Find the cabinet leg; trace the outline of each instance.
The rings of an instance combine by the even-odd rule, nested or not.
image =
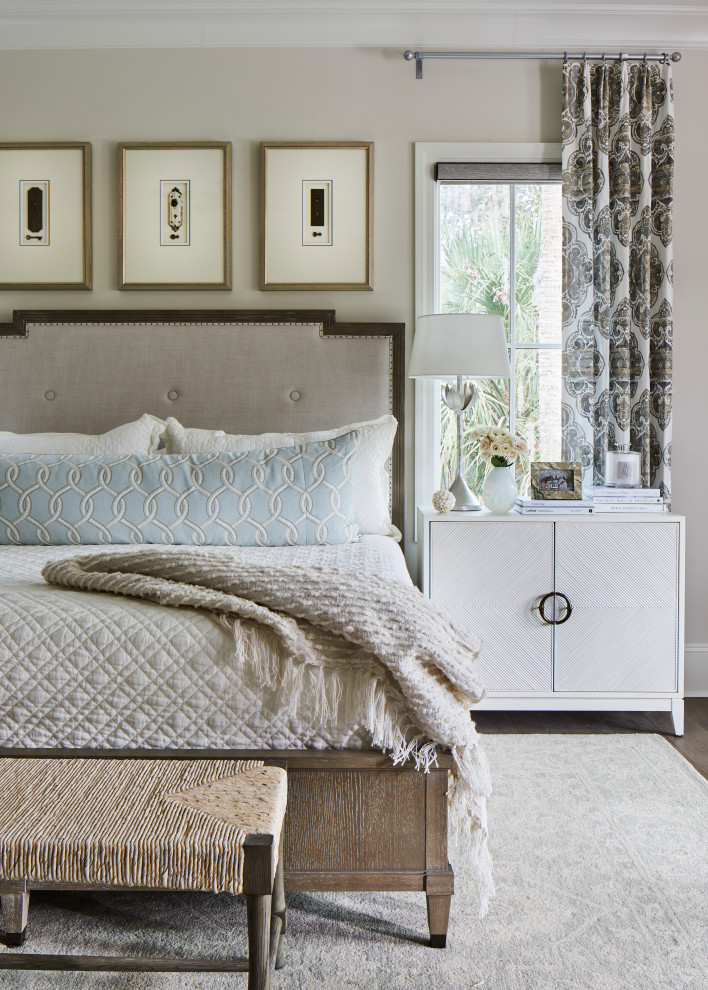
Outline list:
[[[1,894],[4,935],[1,940],[8,946],[18,946],[23,944],[26,934],[29,900],[29,892],[20,892],[18,893],[5,893]]]
[[[430,945],[435,948],[445,948],[447,935],[451,898],[451,894],[438,895],[426,894],[428,923],[430,934]]]
[[[671,712],[675,736],[684,736],[684,699],[674,699],[671,703]]]

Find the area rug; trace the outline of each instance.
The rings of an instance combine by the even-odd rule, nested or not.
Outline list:
[[[422,894],[289,894],[289,931],[286,937],[287,967],[274,975],[273,990],[603,990],[706,990],[708,986],[708,784],[664,739],[645,735],[501,735],[484,737],[496,788],[488,809],[497,894],[486,918],[480,922],[469,908],[464,863],[454,863],[457,875],[447,950],[428,948],[424,898]],[[226,896],[163,894],[78,895],[32,894],[31,937],[24,950],[45,953],[204,955],[224,957],[245,953],[245,913],[240,900]],[[118,974],[0,971],[0,986],[21,990],[198,990],[246,990],[244,974]]]

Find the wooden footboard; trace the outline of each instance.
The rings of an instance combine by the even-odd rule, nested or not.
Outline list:
[[[189,758],[260,759],[286,766],[288,773],[288,808],[285,821],[284,847],[285,889],[295,891],[421,891],[426,895],[431,946],[445,947],[451,896],[455,881],[447,856],[447,802],[448,770],[454,765],[450,753],[440,752],[437,766],[427,774],[416,770],[413,764],[393,767],[390,758],[377,751],[331,750],[230,750],[226,751],[142,750],[18,750],[0,749],[0,756],[44,757],[139,758]]]
[[[376,751],[357,752],[353,751],[291,752],[279,754],[286,760],[288,773],[288,808],[285,824],[285,890],[421,891],[426,893],[431,945],[445,947],[450,901],[455,880],[447,856],[447,804],[448,770],[453,764],[449,752],[438,755],[438,766],[425,775],[410,764],[395,768],[388,757]]]

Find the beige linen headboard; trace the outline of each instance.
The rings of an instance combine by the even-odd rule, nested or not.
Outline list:
[[[400,422],[392,460],[392,507],[395,524],[403,524],[403,452],[404,324],[358,323],[337,324],[334,311],[81,311],[73,311],[15,311],[13,323],[0,325],[0,430],[19,432],[103,432],[147,412],[164,418],[173,415],[188,427],[212,428],[237,433],[324,429],[392,413]]]

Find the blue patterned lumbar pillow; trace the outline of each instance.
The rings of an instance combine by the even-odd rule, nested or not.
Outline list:
[[[353,516],[353,470],[359,435],[351,433],[339,438],[292,447],[239,453],[123,455],[98,456],[79,455],[0,454],[0,544],[153,544],[267,546],[348,543],[359,535]]]

